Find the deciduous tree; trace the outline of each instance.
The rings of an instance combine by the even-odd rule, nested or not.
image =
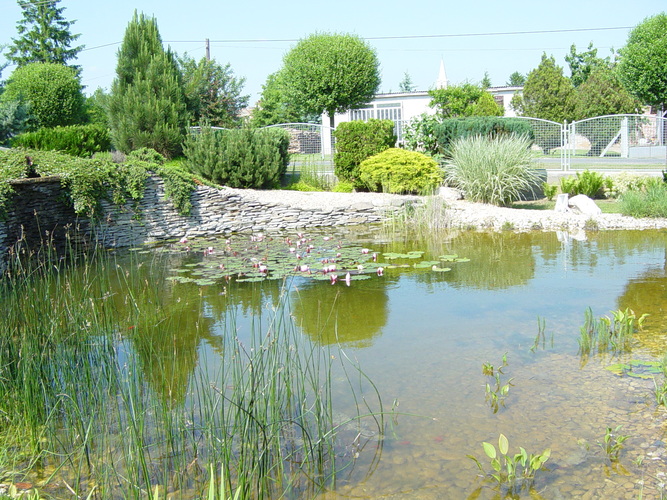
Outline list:
[[[463,85],[431,90],[429,93],[432,99],[429,106],[437,109],[439,115],[443,118],[447,118],[473,116],[498,116],[503,114],[503,110],[496,104],[490,93],[476,85],[469,83],[464,83]]]
[[[293,104],[289,102],[285,91],[281,72],[276,72],[269,75],[263,86],[262,94],[252,115],[251,122],[252,126],[257,127],[262,127],[276,124],[287,123],[295,123],[306,121]]]
[[[648,18],[638,25],[630,32],[627,43],[620,51],[619,66],[618,66],[620,78],[631,93],[635,95],[643,104],[654,106],[663,110],[667,107],[667,16],[664,12]]]
[[[297,43],[284,57],[283,77],[284,88],[288,101],[307,113],[320,114],[325,111],[330,117],[330,124],[333,128],[335,113],[361,106],[369,102],[375,96],[380,84],[379,61],[373,48],[359,37],[349,34],[315,33]]]
[[[13,39],[7,54],[8,60],[20,66],[35,62],[54,63],[66,65],[68,61],[75,59],[84,46],[70,47],[81,36],[71,34],[71,26],[77,21],[67,21],[63,16],[64,7],[56,7],[60,0],[17,0],[21,8],[23,17],[17,24],[18,38]]]
[[[605,67],[610,68],[611,62],[609,58],[601,58],[597,56],[597,50],[591,42],[588,47],[588,51],[578,53],[575,44],[571,44],[570,53],[564,57],[569,66],[571,74],[570,80],[575,88],[586,82],[591,72],[601,67]]]

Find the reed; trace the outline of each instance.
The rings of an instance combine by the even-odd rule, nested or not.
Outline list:
[[[363,372],[335,347],[321,347],[307,341],[295,324],[285,299],[255,318],[249,332],[242,337],[233,311],[215,323],[207,317],[205,299],[200,292],[177,296],[184,288],[165,291],[163,285],[169,266],[168,259],[156,257],[148,264],[103,253],[83,256],[78,262],[15,259],[0,286],[0,466],[10,480],[51,473],[38,487],[51,493],[106,498],[195,498],[214,491],[230,498],[312,497],[334,485],[337,474],[354,458],[341,452],[360,437],[348,428],[367,419],[377,428],[367,439],[382,439],[381,400],[373,385],[373,395],[357,396],[358,382],[347,383],[358,408],[343,422],[335,418],[332,378],[351,372],[363,378]],[[214,343],[214,352],[200,348],[203,337]],[[49,483],[64,485],[61,492]]]

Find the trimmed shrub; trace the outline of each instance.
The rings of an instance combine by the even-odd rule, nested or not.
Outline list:
[[[28,132],[15,137],[11,141],[12,147],[18,147],[49,151],[60,151],[73,156],[84,157],[89,157],[96,153],[110,151],[111,145],[109,131],[106,127],[99,125],[73,125],[63,127],[43,128],[33,132]]]
[[[363,183],[359,183],[359,167],[362,161],[389,148],[394,147],[396,142],[396,137],[394,133],[394,123],[390,120],[369,119],[368,121],[354,121],[341,123],[333,133],[336,140],[336,152],[334,156],[334,172],[339,179],[353,182],[356,187],[363,187]]]
[[[529,121],[516,118],[486,117],[473,117],[445,119],[439,124],[435,126],[434,131],[437,143],[438,152],[449,155],[449,149],[454,142],[460,139],[475,136],[479,136],[491,138],[497,138],[507,136],[523,137],[529,140],[529,145],[533,143],[534,137],[533,129]]]
[[[73,125],[83,123],[85,119],[84,97],[76,68],[53,63],[31,63],[16,69],[12,73],[1,98],[2,102],[19,101],[30,104],[29,111],[32,119],[29,124],[30,128],[35,130],[41,127],[49,127]]]
[[[451,159],[445,163],[445,179],[447,183],[462,190],[467,200],[503,206],[507,206],[524,197],[524,193],[540,189],[542,181],[538,173],[532,166],[532,158],[533,154],[530,150],[531,140],[525,137],[516,137],[512,135],[504,135],[499,137],[477,136],[459,138],[451,146]]]
[[[401,194],[408,193],[417,193],[421,194],[431,192],[441,184],[443,177],[442,171],[435,160],[421,153],[395,148],[390,148],[363,161],[360,166],[360,179],[370,191]]]
[[[190,135],[186,140],[184,148],[187,169],[214,183],[237,188],[249,188],[253,189],[272,188],[278,186],[282,177],[285,173],[289,162],[289,133],[282,129],[261,129],[215,130],[203,126],[200,133]]]

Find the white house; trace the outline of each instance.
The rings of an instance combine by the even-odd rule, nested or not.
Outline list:
[[[382,119],[390,119],[396,123],[396,133],[399,141],[401,140],[403,125],[412,119],[424,113],[435,114],[436,110],[430,107],[431,98],[427,91],[414,91],[412,92],[405,92],[377,94],[371,102],[361,108],[349,110],[335,115],[334,122],[335,128],[340,123],[357,120],[366,120],[371,118]],[[510,104],[512,98],[517,92],[521,91],[522,87],[499,86],[487,88],[498,104],[504,109],[504,116],[512,117],[517,115]],[[447,88],[448,84],[443,62],[441,61],[439,73],[435,88]],[[322,123],[329,123],[329,116],[325,114],[322,117]]]

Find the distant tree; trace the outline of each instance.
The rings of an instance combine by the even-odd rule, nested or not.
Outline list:
[[[408,72],[406,71],[403,78],[399,84],[399,91],[402,92],[412,92],[415,90],[416,86],[413,82]]]
[[[489,92],[484,91],[473,107],[471,114],[471,116],[504,116],[504,108],[500,106]]]
[[[19,134],[27,129],[29,118],[29,105],[20,101],[16,100],[14,101],[0,102],[0,146],[6,146],[11,138]]]
[[[473,116],[497,116],[504,113],[495,102],[492,96],[485,90],[471,83],[465,83],[459,86],[449,86],[443,89],[435,89],[428,92],[432,99],[428,106],[438,109],[436,110],[441,118],[447,118]]]
[[[564,57],[569,66],[571,74],[570,79],[575,88],[578,87],[585,82],[592,71],[600,67],[611,67],[611,62],[609,58],[604,59],[597,56],[597,50],[591,42],[586,52],[577,53],[575,44],[571,44],[570,53]]]
[[[485,90],[492,86],[492,84],[488,71],[485,71],[483,78],[480,83],[480,87]]]
[[[251,125],[255,127],[262,127],[275,124],[286,123],[295,123],[306,121],[293,104],[288,101],[284,88],[281,72],[276,72],[269,75],[262,87],[262,93],[256,107],[253,111],[251,119]]]
[[[642,104],[631,95],[621,82],[616,71],[609,67],[601,66],[592,70],[588,76],[587,80],[578,87],[574,96],[574,113],[573,118],[577,120],[599,116],[616,114],[639,113]]]
[[[663,13],[647,18],[630,32],[626,46],[621,49],[618,67],[621,80],[631,93],[637,97],[643,104],[654,106],[664,111],[667,107],[667,14]]]
[[[507,86],[512,86],[519,87],[524,85],[526,80],[526,76],[521,73],[517,71],[515,71],[510,75],[509,79],[506,83]]]
[[[136,13],[126,29],[122,45],[118,52],[116,76],[113,82],[109,102],[109,114],[112,142],[117,149],[126,153],[144,147],[152,148],[168,158],[180,153],[185,134],[188,116],[180,72],[175,57],[169,49],[164,51],[156,20]]]
[[[373,48],[359,37],[349,34],[316,33],[302,40],[286,54],[283,60],[283,87],[288,101],[306,113],[319,114],[326,112],[330,118],[330,126],[334,127],[334,117],[335,113],[361,106],[370,101],[377,92],[380,84],[379,60]]]
[[[31,117],[29,129],[79,124],[86,121],[84,106],[84,97],[78,73],[75,68],[53,63],[31,63],[15,69],[11,75],[0,98],[1,102],[19,101],[29,106]]]
[[[554,57],[548,57],[544,53],[539,66],[528,74],[522,93],[514,96],[512,100],[512,106],[520,115],[559,122],[573,118],[573,104],[574,88],[569,78],[563,76],[563,69],[556,65]]]
[[[190,114],[190,123],[196,125],[205,122],[212,126],[231,128],[239,124],[240,111],[248,105],[249,95],[242,95],[245,78],[236,78],[230,64],[222,65],[213,60],[201,59],[197,62],[186,54],[178,59],[183,79],[186,100]]]
[[[586,81],[577,88],[574,99],[575,109],[574,119],[579,120],[601,116],[622,114],[639,112],[641,107],[639,101],[632,96],[622,84],[616,72],[612,68],[605,66],[599,66],[591,71]],[[613,139],[619,131],[622,121],[621,117],[612,116],[603,119],[586,121],[577,124],[577,132],[589,139],[591,146],[587,155],[594,156],[599,156],[604,149]]]
[[[108,113],[110,94],[105,92],[104,89],[98,87],[92,95],[88,96],[85,100],[85,106],[86,114],[90,123],[102,125],[108,128],[109,124],[109,117]]]
[[[13,39],[7,54],[7,59],[20,67],[33,62],[54,63],[66,65],[68,61],[75,59],[84,46],[69,47],[79,38],[79,34],[73,35],[70,30],[75,21],[66,21],[62,14],[65,9],[56,7],[60,0],[17,0],[21,8],[23,17],[17,24],[18,38]]]

